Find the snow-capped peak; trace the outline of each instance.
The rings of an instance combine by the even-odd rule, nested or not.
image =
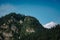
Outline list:
[[[48,28],[49,29],[56,26],[58,24],[56,23],[52,21],[53,22],[46,23],[48,24],[42,25],[45,27],[43,28]]]

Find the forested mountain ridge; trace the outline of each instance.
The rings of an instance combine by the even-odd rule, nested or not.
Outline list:
[[[0,18],[0,40],[60,40],[60,24],[56,25],[56,27],[49,29],[44,28],[42,25],[42,24],[39,23],[39,22],[35,17],[22,15],[22,14],[11,13],[9,14],[4,16]]]

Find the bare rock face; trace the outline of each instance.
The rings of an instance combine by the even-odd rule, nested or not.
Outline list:
[[[12,25],[11,28],[11,30],[15,32],[17,29],[15,25]]]
[[[1,25],[1,28],[6,29],[10,26],[7,25]]]
[[[22,20],[19,21],[21,25],[23,22]]]
[[[13,35],[10,31],[9,33],[7,32],[3,32],[3,36],[6,37],[12,37]]]
[[[31,33],[36,31],[32,28],[28,28],[27,27],[26,32],[30,32]]]

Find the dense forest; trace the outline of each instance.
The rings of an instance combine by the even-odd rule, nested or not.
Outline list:
[[[44,28],[43,26],[35,17],[22,15],[22,14],[11,13],[9,14],[8,14],[4,16],[0,17],[0,40],[60,40],[60,24],[59,24],[54,27],[50,29]]]

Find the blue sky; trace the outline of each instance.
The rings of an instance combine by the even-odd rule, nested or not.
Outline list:
[[[5,15],[11,12],[21,13],[21,14],[33,16],[37,18],[40,22],[41,24],[45,24],[52,21],[60,24],[60,0],[0,0],[0,17]]]

